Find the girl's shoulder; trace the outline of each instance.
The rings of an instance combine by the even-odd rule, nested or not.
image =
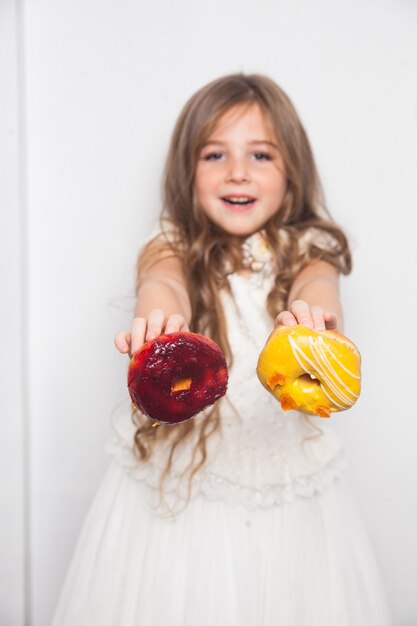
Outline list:
[[[159,224],[155,226],[148,237],[142,241],[136,267],[136,288],[138,288],[143,280],[149,278],[155,278],[174,279],[182,283],[184,282],[184,275],[182,257],[181,251],[178,244],[179,240],[178,232],[170,223],[160,220]]]
[[[309,227],[299,233],[298,240],[298,245],[299,253],[303,254],[307,252],[309,248],[313,245],[324,250],[330,250],[337,247],[338,243],[337,238],[330,232],[324,229],[315,226],[313,227]]]
[[[170,256],[177,251],[179,256],[181,252],[181,240],[178,228],[167,218],[162,218],[155,223],[148,236],[142,239],[140,246],[140,255],[152,253],[161,254],[165,256],[168,252]]]
[[[173,223],[169,218],[160,218],[157,223],[155,223],[148,237],[143,242],[142,248],[149,247],[156,249],[169,249],[172,254],[176,249],[180,255],[183,244],[179,229]]]

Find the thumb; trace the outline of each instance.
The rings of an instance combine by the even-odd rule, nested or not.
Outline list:
[[[131,333],[126,331],[121,331],[115,336],[114,340],[114,344],[118,351],[124,354],[128,352],[130,348],[131,342]]]

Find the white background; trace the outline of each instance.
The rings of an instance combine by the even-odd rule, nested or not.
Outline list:
[[[0,6],[0,125],[1,205],[0,252],[2,285],[0,372],[1,376],[0,523],[0,626],[47,626],[86,510],[109,460],[104,452],[112,411],[126,399],[125,377],[128,360],[113,349],[113,334],[129,325],[133,303],[134,264],[141,239],[148,233],[160,207],[159,181],[171,129],[181,106],[196,89],[221,74],[238,71],[268,73],[292,97],[311,139],[332,213],[350,236],[354,254],[354,273],[342,282],[347,334],[359,345],[363,356],[363,394],[356,408],[333,418],[347,445],[350,463],[348,474],[377,555],[397,626],[417,624],[415,581],[417,509],[416,410],[415,406],[416,296],[415,213],[417,209],[417,4],[411,0],[259,0],[215,0],[202,4],[192,0],[142,2],[137,0],[3,0]]]

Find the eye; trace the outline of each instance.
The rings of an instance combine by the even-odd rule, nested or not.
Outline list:
[[[265,152],[257,152],[253,155],[256,161],[269,161],[273,158],[272,157],[269,153]]]
[[[205,155],[204,154],[203,160],[209,161],[214,160],[212,161],[218,160],[222,158],[223,154],[219,152],[211,152]]]

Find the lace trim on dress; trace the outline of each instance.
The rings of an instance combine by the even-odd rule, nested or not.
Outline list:
[[[211,500],[222,500],[228,504],[235,505],[242,505],[250,509],[259,507],[264,508],[275,505],[280,505],[293,502],[297,497],[309,497],[325,489],[336,478],[340,476],[345,467],[345,457],[343,449],[339,449],[329,461],[314,472],[304,475],[298,475],[287,477],[289,481],[284,483],[262,484],[262,476],[257,475],[259,486],[247,485],[232,479],[215,472],[210,465],[204,467],[193,477],[191,499],[195,498],[199,494]],[[132,446],[128,444],[126,439],[119,434],[114,434],[108,442],[106,448],[106,452],[114,456],[116,461],[133,479],[146,482],[151,488],[158,490],[160,486],[160,479],[164,466],[159,455],[153,455],[149,461],[145,462],[140,461],[134,453]],[[164,482],[164,493],[168,495],[175,495],[179,501],[186,501],[188,497],[188,475],[182,476],[174,466]],[[260,468],[253,467],[254,471]]]

